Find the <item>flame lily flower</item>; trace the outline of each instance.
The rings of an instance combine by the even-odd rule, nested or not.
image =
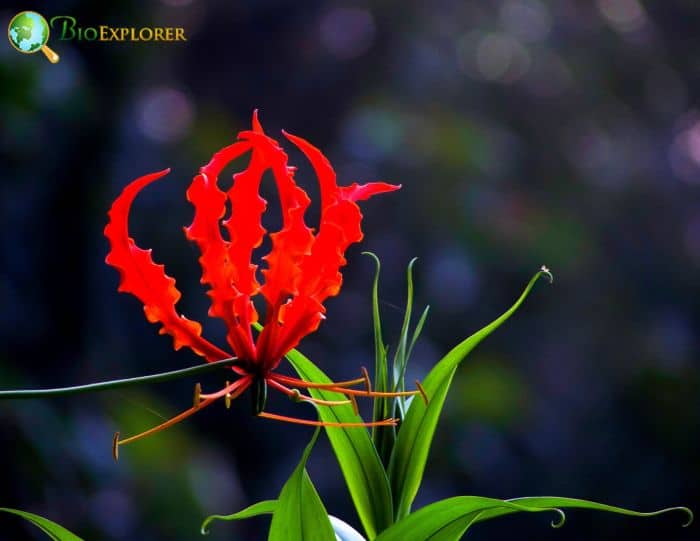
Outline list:
[[[188,201],[194,206],[194,221],[185,230],[186,237],[197,245],[201,253],[202,283],[208,285],[211,304],[208,315],[223,319],[226,325],[228,350],[219,348],[201,336],[201,325],[179,314],[175,307],[181,295],[162,265],[154,264],[150,251],[138,247],[128,233],[128,217],[132,201],[142,189],[169,173],[169,169],[140,177],[128,185],[113,203],[105,233],[111,247],[105,262],[117,269],[121,276],[119,291],[130,293],[143,302],[146,317],[151,323],[161,323],[160,333],[172,335],[175,349],[187,347],[210,362],[230,358],[232,350],[237,360],[231,368],[236,379],[217,392],[205,394],[196,386],[194,406],[161,425],[121,441],[117,433],[114,443],[115,457],[118,447],[172,425],[220,398],[225,398],[227,404],[251,387],[254,413],[261,417],[313,425],[328,423],[279,416],[264,411],[267,388],[273,388],[293,398],[327,406],[356,402],[354,396],[381,396],[398,394],[372,392],[367,374],[355,380],[329,384],[315,384],[274,372],[285,354],[298,345],[302,338],[317,329],[325,314],[324,300],[339,293],[343,278],[339,270],[346,262],[344,254],[349,245],[362,240],[361,215],[357,202],[378,194],[398,190],[400,186],[377,182],[338,187],[334,170],[321,152],[305,140],[285,132],[284,136],[307,157],[318,179],[321,199],[320,224],[316,233],[303,220],[311,201],[305,191],[296,184],[294,177],[295,168],[288,165],[288,157],[276,141],[264,134],[255,112],[251,129],[239,133],[237,141],[216,153],[194,178],[186,193]],[[259,195],[261,178],[266,171],[271,171],[277,187],[282,213],[282,228],[270,234],[271,250],[263,259],[266,264],[260,273],[265,281],[259,282],[258,267],[250,260],[254,250],[260,246],[267,232],[260,221],[268,203]],[[218,176],[230,162],[248,153],[250,157],[247,168],[233,176],[233,184],[226,192],[218,187]],[[343,393],[348,401],[322,401],[300,393],[296,388],[320,387]],[[263,328],[255,340],[251,328],[260,318],[253,300],[256,296],[264,300]],[[356,425],[371,426],[397,424],[394,418]],[[230,208],[229,218],[223,220],[228,204]],[[364,383],[365,389],[351,388]]]

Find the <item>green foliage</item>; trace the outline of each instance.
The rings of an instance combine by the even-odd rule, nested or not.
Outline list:
[[[377,256],[370,252],[362,252],[374,260],[376,267],[372,290],[372,308],[375,354],[375,376],[374,380],[375,390],[381,392],[392,390],[394,382],[389,380],[388,359],[388,348],[383,341],[378,293],[381,265]],[[396,437],[395,427],[391,426],[373,427],[372,432],[372,439],[384,466],[388,464],[390,456]],[[373,420],[377,421],[391,417],[394,409],[394,400],[389,397],[379,397],[374,400],[373,409]]]
[[[334,539],[334,533],[326,511],[316,490],[311,481],[305,468],[309,455],[321,429],[317,429],[306,448],[298,465],[281,490],[273,516],[269,534],[268,541],[328,541]]]
[[[200,531],[202,535],[208,535],[209,531],[209,526],[214,520],[230,521],[246,519],[265,514],[273,514],[277,506],[277,500],[265,500],[254,504],[238,512],[227,515],[211,515],[204,520],[201,526]]]
[[[413,283],[413,267],[418,258],[411,259],[407,267],[407,297],[405,311],[391,370],[388,365],[388,348],[383,341],[378,290],[381,266],[378,257],[371,252],[362,252],[374,260],[376,267],[372,291],[372,304],[375,350],[375,387],[377,391],[406,392],[405,377],[408,361],[427,318],[429,307],[425,308],[412,334],[410,330],[412,315],[414,288]],[[399,397],[379,397],[374,401],[373,420],[378,421],[392,417],[402,420],[405,416],[413,397],[397,396]],[[385,468],[389,466],[391,455],[396,443],[397,429],[393,426],[373,428],[372,438]]]
[[[22,517],[36,526],[50,537],[54,541],[83,541],[82,539],[58,524],[45,518],[35,514],[10,508],[0,508],[1,511],[17,515]]]
[[[529,507],[524,504],[518,504],[496,499],[474,496],[462,496],[447,499],[431,504],[411,514],[380,534],[376,541],[402,541],[408,539],[419,541],[439,541],[458,540],[481,513],[493,510],[504,509],[511,513],[520,512],[541,512],[546,511],[557,512],[560,516],[560,520],[551,525],[558,527],[564,523],[564,513],[554,507]]]
[[[579,499],[551,497],[533,497],[503,500],[473,496],[461,496],[447,499],[431,504],[409,515],[381,534],[376,541],[401,541],[408,539],[419,541],[457,541],[476,523],[513,513],[524,512],[557,512],[561,518],[550,525],[556,528],[564,524],[565,516],[560,507],[580,508],[604,511],[638,517],[649,517],[676,510],[685,512],[688,516],[687,526],[692,522],[693,516],[689,509],[682,507],[670,508],[648,513],[644,513]]]
[[[540,508],[540,509],[556,507],[557,508],[578,508],[609,512],[619,514],[636,517],[653,517],[670,512],[677,511],[685,513],[687,517],[687,521],[682,526],[687,527],[694,521],[694,516],[691,510],[686,507],[675,507],[667,508],[651,512],[640,512],[581,499],[560,497],[545,497],[524,497],[507,500],[508,502],[523,506]],[[475,518],[474,523],[484,521],[514,512],[504,507],[488,510],[481,513]]]
[[[366,534],[370,540],[393,523],[392,498],[387,476],[376,449],[367,431],[363,428],[324,427],[342,471],[357,512]],[[331,380],[305,356],[296,350],[292,350],[287,354],[287,358],[302,379],[319,383],[329,383]],[[318,408],[319,416],[323,421],[332,422],[357,423],[362,421],[350,405]],[[317,399],[336,400],[343,397],[337,393],[319,389],[309,389],[310,394]]]
[[[540,270],[530,281],[518,300],[501,316],[459,344],[437,363],[423,382],[423,386],[429,398],[427,406],[420,400],[413,400],[399,431],[389,466],[388,473],[392,488],[394,503],[395,520],[399,520],[408,514],[421,482],[431,444],[448,390],[458,366],[471,351],[485,338],[504,323],[522,304],[539,278],[543,275],[552,276],[544,270]]]

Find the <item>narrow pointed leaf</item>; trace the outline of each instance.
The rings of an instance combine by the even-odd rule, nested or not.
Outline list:
[[[0,508],[1,511],[22,517],[36,526],[50,537],[53,541],[83,541],[82,539],[58,524],[52,521],[38,515],[24,511],[8,508]]]
[[[409,345],[408,339],[409,329],[411,319],[413,302],[413,281],[412,270],[417,258],[413,258],[409,263],[407,269],[407,297],[405,310],[399,337],[398,346],[393,361],[394,379],[393,377],[394,390],[404,390],[404,379],[406,367],[407,353]]]
[[[369,256],[374,260],[376,267],[372,290],[372,299],[373,321],[375,353],[375,390],[382,392],[391,391],[394,387],[393,376],[390,382],[387,356],[388,348],[384,343],[381,326],[381,316],[379,306],[378,290],[381,267],[379,258],[373,252],[363,252],[363,255]],[[396,436],[395,429],[392,425],[388,427],[372,427],[372,439],[384,467],[388,465]],[[393,416],[394,412],[394,399],[389,397],[379,397],[374,400],[373,407],[373,422]]]
[[[312,484],[305,467],[307,460],[320,431],[318,428],[305,450],[301,460],[283,487],[278,499],[271,523],[268,541],[329,541],[334,539],[335,535],[326,511],[317,492]]]
[[[201,535],[208,535],[209,531],[209,525],[216,520],[229,521],[245,519],[266,514],[273,514],[277,506],[277,500],[265,500],[252,505],[236,513],[228,515],[212,515],[206,518],[201,527]],[[329,515],[329,519],[334,532],[336,541],[366,541],[362,535],[349,525],[336,517]]]
[[[204,520],[200,529],[201,535],[208,535],[209,531],[209,527],[212,522],[216,520],[226,521],[241,520],[265,514],[273,514],[277,505],[277,500],[265,500],[254,504],[238,512],[228,515],[211,515]]]
[[[411,355],[415,345],[421,333],[427,318],[431,306],[426,306],[414,330],[413,334],[407,353],[407,357],[408,359]]]
[[[518,300],[501,316],[460,343],[438,362],[425,379],[423,385],[429,400],[427,406],[420,400],[413,400],[400,428],[388,470],[394,501],[395,516],[397,520],[408,514],[421,482],[429,451],[440,414],[451,382],[457,368],[464,358],[485,338],[504,323],[519,307],[528,295],[536,282],[543,274],[551,276],[544,268],[532,278]]]
[[[619,507],[608,505],[586,500],[572,498],[543,496],[545,497],[524,497],[507,500],[508,502],[529,507],[546,508],[577,508],[608,512],[635,517],[652,517],[675,511],[683,512],[688,519],[681,525],[685,527],[689,526],[692,522],[694,517],[692,511],[686,507],[675,507],[667,508],[650,512],[641,512]],[[514,512],[511,508],[507,508],[503,507],[484,511],[480,513],[474,518],[473,523],[481,522]]]
[[[412,271],[417,258],[413,258],[409,263],[407,267],[407,296],[405,310],[399,337],[397,349],[393,359],[392,373],[393,371],[392,388],[395,391],[405,391],[405,376],[408,358],[409,344],[409,329],[412,313],[414,291],[413,284],[413,275]],[[398,412],[399,418],[403,419],[408,408],[405,397],[398,397],[395,402]],[[392,415],[395,415],[395,411],[392,411]]]
[[[359,517],[368,538],[373,540],[378,533],[393,523],[392,500],[387,475],[367,430],[359,428],[324,427],[342,471]],[[285,356],[302,379],[319,383],[330,383],[328,376],[297,350],[292,350]],[[318,407],[320,419],[329,422],[354,423],[363,421],[350,405],[330,407]],[[320,389],[309,389],[310,394],[315,398],[329,400],[343,399],[343,395]]]
[[[521,512],[553,512],[559,514],[559,520],[551,524],[558,527],[564,523],[564,513],[554,507],[536,507],[497,499],[474,496],[460,496],[439,501],[429,505],[407,516],[379,535],[375,541],[404,541],[409,539],[413,541],[457,541],[480,513],[503,509],[510,513]]]

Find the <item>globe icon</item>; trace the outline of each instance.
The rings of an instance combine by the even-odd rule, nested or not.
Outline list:
[[[13,47],[20,52],[28,54],[34,53],[41,50],[53,64],[59,61],[59,56],[46,45],[49,38],[50,30],[46,19],[38,13],[31,11],[24,11],[14,16],[11,20],[8,29],[8,38]]]

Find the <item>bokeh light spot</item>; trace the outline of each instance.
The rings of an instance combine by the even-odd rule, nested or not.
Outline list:
[[[546,6],[538,0],[509,0],[502,4],[499,14],[501,23],[506,30],[512,35],[526,42],[534,42],[544,40],[550,33],[552,24],[551,20],[551,16]]]
[[[139,108],[139,127],[146,137],[155,141],[163,143],[178,141],[186,135],[190,127],[193,117],[193,108],[188,98],[180,91],[170,88],[157,88],[149,92],[142,98]]]
[[[622,32],[632,32],[640,30],[645,25],[647,18],[644,10],[640,3],[636,0],[597,0],[597,5],[600,13],[608,24],[616,30]]]
[[[338,7],[325,12],[320,22],[319,35],[321,43],[328,52],[340,59],[352,59],[360,56],[369,50],[373,42],[375,34],[375,25],[373,16],[367,9]]]

